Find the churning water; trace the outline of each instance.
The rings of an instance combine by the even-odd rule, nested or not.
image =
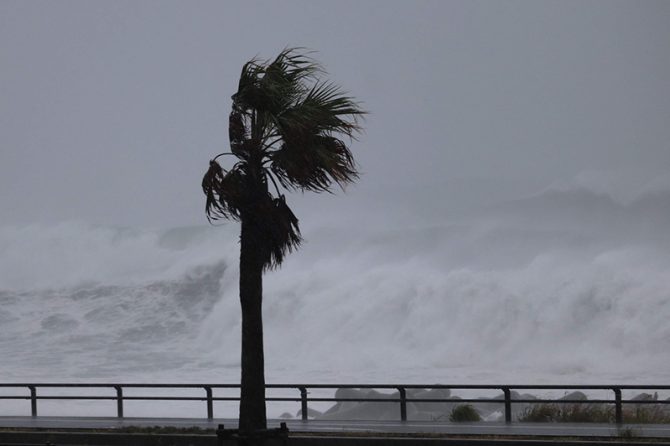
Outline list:
[[[427,226],[344,227],[335,225],[303,228],[307,242],[280,270],[266,274],[264,298],[267,382],[366,382],[566,384],[573,383],[669,383],[670,368],[670,193],[649,193],[624,204],[584,189],[553,191],[489,208],[469,217]],[[240,315],[237,294],[237,224],[156,230],[94,226],[82,223],[63,223],[50,226],[0,227],[0,373],[3,382],[239,382]]]

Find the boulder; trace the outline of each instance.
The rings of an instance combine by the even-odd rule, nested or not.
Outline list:
[[[579,391],[576,391],[569,393],[560,398],[559,400],[575,400],[584,401],[588,399],[586,395],[583,392]]]
[[[656,399],[653,395],[646,393],[640,393],[632,398],[631,400],[634,401],[652,401]]]
[[[422,419],[437,420],[444,418],[444,415],[450,413],[456,403],[450,402],[415,402],[414,404],[418,412],[417,416]],[[410,394],[408,391],[408,398],[425,399],[433,399],[437,400],[442,399],[448,399],[452,398],[450,389],[416,389],[416,391]],[[409,410],[408,411],[408,419],[410,419]]]
[[[335,393],[334,398],[366,398],[367,392],[360,389],[346,388],[338,388]],[[341,402],[336,402],[332,407],[325,411],[323,415],[329,415],[338,412],[342,410],[348,410],[353,408],[360,404],[359,402],[347,401]]]
[[[347,401],[343,402],[339,402],[316,418],[328,420],[400,420],[400,407],[399,403],[381,402],[360,402]],[[399,392],[395,392],[390,394],[379,392],[373,389],[341,389],[336,390],[335,398],[373,398],[378,400],[393,399],[399,399]],[[408,413],[411,410],[408,403]],[[412,410],[417,411],[414,407]]]

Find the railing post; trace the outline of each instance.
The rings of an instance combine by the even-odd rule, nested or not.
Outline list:
[[[121,386],[119,385],[115,385],[114,388],[116,389],[117,411],[117,416],[118,418],[122,418],[124,417],[123,396],[123,390]]]
[[[207,400],[207,417],[209,420],[213,419],[213,401],[212,388],[208,386],[205,386],[204,388],[206,392]]]
[[[299,387],[301,398],[301,417],[303,421],[308,420],[308,414],[307,395],[307,391],[306,387]]]
[[[407,408],[406,393],[406,389],[403,387],[398,387],[399,394],[400,400],[400,409],[401,421],[407,421]]]
[[[31,416],[36,417],[37,415],[37,398],[36,387],[34,386],[28,386],[30,391],[31,405]]]
[[[615,395],[615,418],[616,424],[620,425],[623,423],[622,404],[622,397],[620,388],[616,387],[612,389]]]
[[[505,418],[505,422],[509,425],[512,421],[511,397],[511,392],[509,388],[503,386],[502,390],[504,394]]]

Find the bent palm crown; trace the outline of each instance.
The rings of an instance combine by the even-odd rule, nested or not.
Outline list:
[[[209,220],[230,219],[243,221],[255,227],[255,247],[262,257],[264,270],[281,264],[286,254],[298,246],[302,240],[297,220],[279,189],[321,192],[329,191],[334,182],[341,187],[359,178],[355,163],[345,140],[351,141],[361,129],[357,121],[365,113],[355,101],[334,84],[320,80],[318,76],[324,72],[317,63],[295,49],[286,49],[274,61],[251,60],[243,66],[237,93],[232,96],[233,103],[229,121],[229,135],[231,152],[220,154],[212,160],[202,182],[203,191],[206,195],[206,212]],[[223,169],[216,160],[223,155],[231,155],[238,158],[229,170]],[[267,183],[272,183],[274,193]]]

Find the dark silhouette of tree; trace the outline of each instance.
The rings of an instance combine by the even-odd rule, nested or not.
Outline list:
[[[318,63],[299,49],[285,49],[272,61],[251,60],[243,66],[237,93],[232,96],[232,109],[229,120],[230,152],[220,154],[212,160],[201,184],[206,197],[206,213],[209,220],[230,219],[241,222],[240,251],[240,295],[242,318],[241,392],[239,426],[241,432],[253,432],[266,428],[264,361],[262,316],[262,274],[266,270],[278,267],[288,253],[297,248],[301,242],[298,220],[287,204],[282,190],[326,192],[335,184],[341,187],[358,179],[356,166],[348,145],[361,130],[359,120],[364,113],[355,100],[333,83],[320,79],[324,72]],[[215,160],[225,154],[234,157],[232,165],[227,171]]]

